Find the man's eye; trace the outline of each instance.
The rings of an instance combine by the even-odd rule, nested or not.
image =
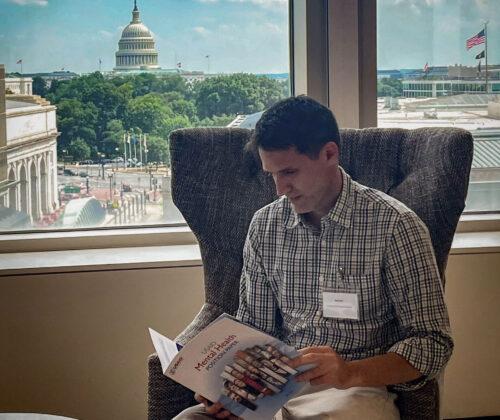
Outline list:
[[[296,171],[294,170],[288,170],[283,172],[285,173],[283,174],[288,175],[292,175],[296,173]]]

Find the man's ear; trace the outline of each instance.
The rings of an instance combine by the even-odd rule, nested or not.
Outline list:
[[[325,155],[326,160],[331,163],[338,165],[339,163],[339,150],[338,146],[335,142],[331,141],[330,141],[323,146],[323,152]]]

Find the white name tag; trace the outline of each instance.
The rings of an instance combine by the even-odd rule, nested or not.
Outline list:
[[[329,318],[338,318],[359,320],[359,308],[358,293],[348,293],[326,292],[323,292],[323,316]]]

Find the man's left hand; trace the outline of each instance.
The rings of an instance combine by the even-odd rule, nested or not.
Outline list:
[[[353,386],[353,376],[349,364],[330,347],[326,346],[319,346],[315,347],[309,347],[299,350],[300,355],[291,360],[290,366],[294,368],[304,365],[311,364],[316,366],[296,376],[295,379],[301,382],[309,381],[311,385],[330,385],[338,389],[345,389]]]

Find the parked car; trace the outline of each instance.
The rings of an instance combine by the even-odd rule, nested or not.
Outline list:
[[[82,165],[91,165],[95,163],[93,161],[89,159],[90,160],[85,160],[79,163]]]
[[[80,177],[84,177],[84,178],[88,177],[88,173],[84,171],[80,171],[79,174]]]
[[[71,169],[67,168],[63,170],[63,175],[72,176],[77,176],[78,174],[77,172]]]

